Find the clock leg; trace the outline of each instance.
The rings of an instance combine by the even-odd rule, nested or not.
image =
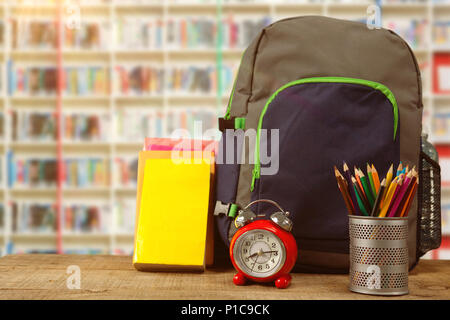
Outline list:
[[[233,277],[233,280],[234,284],[240,286],[245,284],[247,280],[243,273],[239,272]]]
[[[287,274],[280,276],[275,282],[275,286],[280,289],[283,289],[288,287],[290,283],[292,278],[290,275],[291,274]]]

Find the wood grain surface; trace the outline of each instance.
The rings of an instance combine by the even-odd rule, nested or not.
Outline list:
[[[132,267],[131,257],[98,255],[59,255],[27,254],[25,255],[9,255],[0,259],[0,299],[171,299],[328,299],[450,299],[450,260],[433,261],[429,260],[422,260],[409,276],[410,295],[391,297],[372,296],[354,293],[348,291],[349,275],[299,274],[293,274],[292,284],[286,289],[277,289],[271,284],[250,284],[239,288],[231,282],[235,271],[231,269],[210,268],[203,273],[178,273],[156,272],[150,273],[137,271]],[[69,276],[66,269],[72,265],[80,266],[81,274],[81,289],[68,289],[66,283]]]

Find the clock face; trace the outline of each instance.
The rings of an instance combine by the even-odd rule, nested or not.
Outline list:
[[[283,242],[273,233],[266,230],[256,229],[245,232],[237,239],[233,248],[233,256],[237,265],[242,272],[256,278],[263,278],[271,276],[278,272],[284,264],[286,257],[286,251]]]

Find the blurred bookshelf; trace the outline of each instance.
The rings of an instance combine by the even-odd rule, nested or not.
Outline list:
[[[424,1],[274,0],[88,0],[83,1],[31,0],[14,1],[2,0],[0,4],[0,82],[2,93],[0,101],[0,152],[1,156],[0,254],[28,252],[58,252],[57,237],[62,241],[62,253],[96,253],[131,254],[133,245],[137,156],[146,136],[168,136],[176,129],[183,128],[193,133],[193,120],[202,120],[202,131],[216,127],[216,117],[223,115],[243,51],[261,28],[279,19],[300,15],[322,15],[365,22],[368,4],[379,4],[382,9],[382,25],[400,34],[415,52],[422,72],[424,99],[424,127],[429,133],[432,142],[450,146],[450,133],[444,133],[447,111],[450,126],[450,92],[436,85],[440,74],[449,77],[445,70],[450,52],[450,1],[428,0]],[[64,6],[68,4],[79,10],[80,24],[72,29],[67,22],[71,17]],[[57,147],[62,149],[63,181],[59,188],[57,182]],[[57,87],[58,71],[64,79],[61,85],[61,112],[57,113],[58,97]],[[61,132],[59,141],[55,131],[59,120]],[[63,6],[62,19],[58,19],[60,2]],[[56,206],[59,190],[62,197],[60,207]],[[63,66],[57,68],[59,57]]]

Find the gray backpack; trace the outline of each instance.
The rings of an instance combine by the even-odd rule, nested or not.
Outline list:
[[[439,165],[421,151],[422,92],[420,71],[414,54],[405,41],[393,32],[385,29],[370,29],[362,23],[317,16],[306,16],[281,20],[264,28],[244,53],[225,116],[219,120],[219,128],[223,133],[218,155],[215,218],[218,231],[227,246],[236,231],[233,221],[237,211],[256,199],[272,199],[290,212],[294,225],[292,232],[297,242],[299,257],[293,271],[335,273],[349,272],[349,240],[347,211],[337,188],[332,168],[343,161],[361,168],[368,162],[373,163],[383,177],[392,163],[416,166],[420,172],[419,190],[409,213],[409,261],[411,269],[423,254],[440,246],[440,184]],[[268,217],[273,212],[271,207],[259,202],[252,208],[255,213]],[[277,128],[278,148],[272,149],[270,131]],[[244,133],[250,129],[256,131],[256,141],[252,144]],[[233,160],[227,159],[227,154],[237,155]],[[262,134],[263,129],[267,129],[266,138]],[[264,154],[263,149],[276,154]]]

